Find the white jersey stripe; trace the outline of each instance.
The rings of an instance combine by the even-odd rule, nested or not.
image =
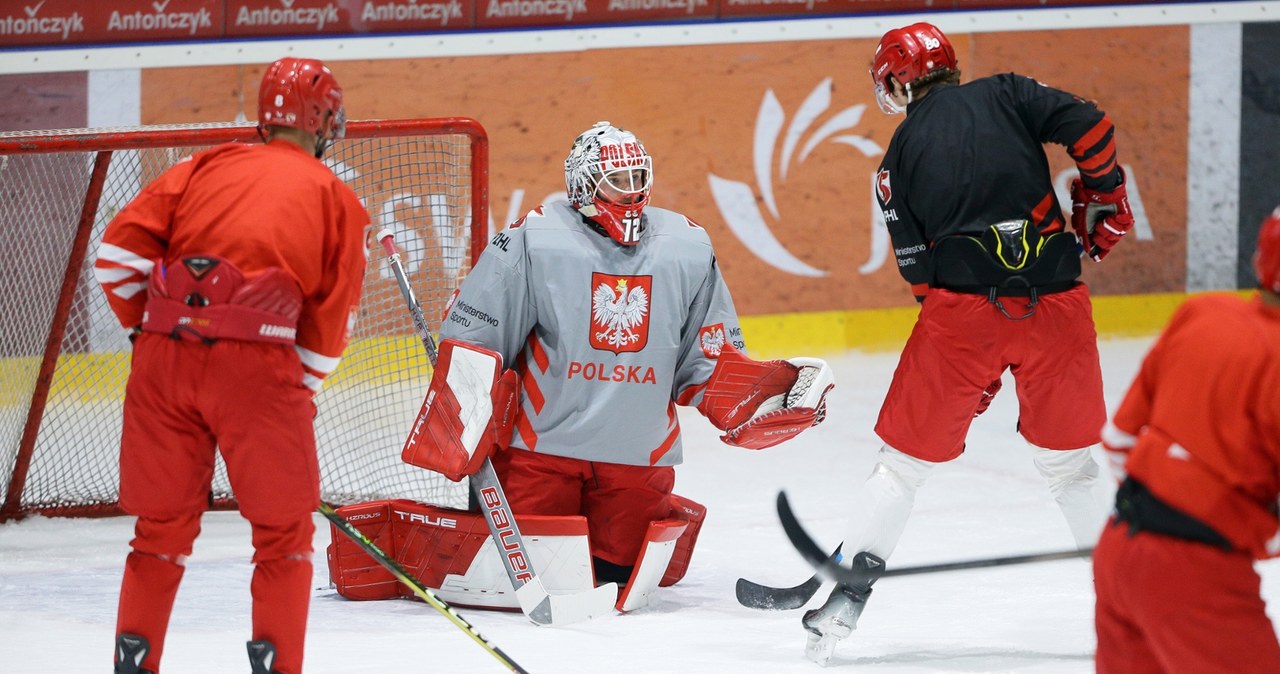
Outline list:
[[[322,376],[326,376],[334,371],[340,362],[341,357],[328,357],[295,344],[295,349],[299,355],[301,362],[307,368],[321,374]]]
[[[154,261],[142,257],[126,249],[111,244],[103,243],[99,248],[97,260],[110,262],[133,269],[145,276],[149,276],[154,266]]]

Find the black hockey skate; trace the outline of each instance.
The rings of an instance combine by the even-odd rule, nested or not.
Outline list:
[[[141,669],[141,664],[150,650],[149,642],[143,636],[127,633],[121,633],[117,638],[115,647],[114,674],[151,674],[151,670]]]
[[[849,636],[853,631],[871,593],[871,585],[885,572],[883,559],[864,551],[854,556],[852,560],[852,570],[863,573],[864,581],[855,585],[837,584],[823,607],[805,612],[801,624],[809,632],[805,653],[809,659],[823,666],[829,662],[839,641]]]
[[[271,642],[263,640],[247,641],[248,654],[251,667],[251,674],[279,674],[272,668],[276,655],[276,649]]]

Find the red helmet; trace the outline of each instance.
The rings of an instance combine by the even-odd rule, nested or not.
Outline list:
[[[1261,224],[1256,249],[1253,260],[1255,273],[1257,278],[1259,287],[1274,293],[1280,294],[1280,207],[1277,207]]]
[[[264,74],[259,91],[259,132],[265,135],[267,127],[276,126],[295,128],[319,135],[316,151],[318,157],[332,141],[343,137],[345,130],[345,118],[342,90],[332,72],[319,60],[285,57],[274,62]]]
[[[881,108],[888,114],[903,112],[888,96],[887,78],[892,75],[896,81],[903,85],[909,86],[922,77],[936,70],[957,68],[957,61],[954,49],[947,37],[935,25],[922,22],[886,32],[878,44],[870,71]]]

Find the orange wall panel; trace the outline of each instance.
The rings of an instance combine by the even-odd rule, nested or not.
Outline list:
[[[913,302],[873,217],[870,180],[898,122],[877,109],[867,71],[875,39],[653,48],[599,49],[584,52],[333,63],[353,119],[467,115],[481,121],[491,137],[491,210],[499,227],[564,188],[562,162],[575,135],[602,118],[635,131],[655,158],[654,204],[682,212],[709,229],[742,314],[761,314],[905,306]],[[1188,30],[1187,26],[952,35],[966,79],[1006,71],[1019,72],[1100,102],[1115,122],[1121,162],[1130,167],[1153,237],[1132,236],[1102,265],[1087,264],[1086,277],[1098,294],[1180,291],[1185,280]],[[253,119],[261,66],[144,70],[142,120],[146,124],[231,120],[240,112]],[[1073,170],[1063,151],[1047,147],[1055,171]]]

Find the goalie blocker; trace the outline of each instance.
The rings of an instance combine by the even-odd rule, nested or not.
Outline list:
[[[403,499],[367,502],[338,508],[337,512],[449,605],[517,611],[521,608],[482,514],[438,507]],[[651,523],[631,577],[620,593],[616,606],[618,611],[632,611],[646,606],[656,588],[674,585],[685,576],[706,508],[683,497],[672,495],[672,516]],[[547,591],[562,593],[582,592],[595,586],[586,519],[580,516],[516,516],[532,561]],[[332,541],[327,550],[330,579],[340,596],[354,600],[374,600],[413,596],[413,592],[367,555],[355,543],[331,526]]]
[[[441,473],[456,482],[477,471],[495,448],[505,449],[509,445],[517,403],[518,382],[516,372],[503,369],[503,356],[490,349],[446,338],[439,346],[438,357],[426,398],[402,450],[402,460],[412,465]]]
[[[824,421],[826,409],[825,396],[834,386],[834,375],[826,362],[816,358],[797,358],[786,360],[754,361],[730,344],[725,344],[712,374],[706,385],[702,401],[697,407],[715,427],[726,432],[720,439],[727,444],[752,449],[768,448],[787,440]]]

